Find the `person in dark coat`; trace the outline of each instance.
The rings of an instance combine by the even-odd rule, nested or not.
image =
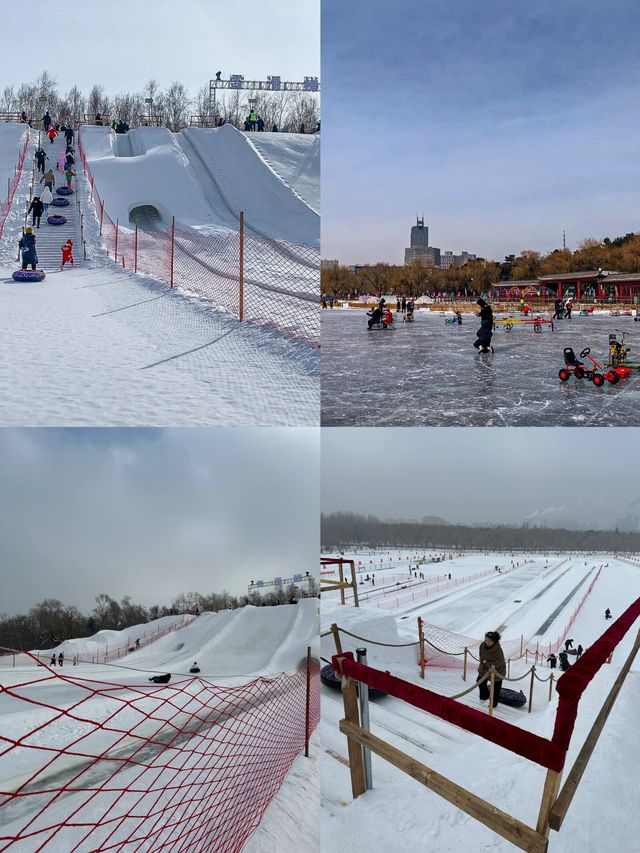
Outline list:
[[[45,169],[45,163],[48,158],[44,150],[39,146],[36,151],[34,156],[38,172],[42,172],[44,175]]]
[[[32,227],[26,227],[24,233],[19,242],[19,248],[22,254],[22,269],[26,271],[28,264],[35,272],[38,259],[36,249],[36,240]]]
[[[573,639],[571,638],[565,640],[565,651],[567,651],[571,648],[573,648]]]
[[[478,680],[489,673],[492,665],[495,669],[493,704],[494,708],[499,702],[502,679],[506,677],[506,664],[503,651],[500,645],[500,634],[496,631],[490,631],[485,634],[484,641],[480,644],[479,653]],[[479,693],[481,702],[490,699],[490,678],[479,683]]]
[[[371,330],[374,324],[382,322],[382,309],[380,306],[376,306],[371,312],[367,312],[367,316],[370,318],[368,322],[368,329]]]
[[[551,669],[555,669],[557,665],[557,659],[555,654],[553,653],[552,653],[548,656],[547,661],[549,664]]]
[[[492,351],[491,343],[494,323],[492,310],[490,305],[488,305],[484,299],[480,298],[476,301],[480,307],[480,311],[479,315],[481,322],[480,328],[477,334],[477,339],[473,345],[480,352],[487,353]]]
[[[42,119],[45,132],[47,132],[52,122],[52,119],[48,110],[47,110],[44,115]]]
[[[605,619],[609,619],[612,618],[611,612],[609,608],[608,607],[605,611]]]
[[[576,657],[578,660],[581,656],[584,650],[580,643],[579,644],[576,651]]]
[[[61,651],[58,656],[58,666],[62,668],[63,667],[64,657],[63,653]]]
[[[275,123],[272,127],[272,132],[276,132],[275,133],[279,132],[276,124]]]
[[[564,671],[568,670],[569,666],[570,666],[568,656],[566,651],[561,651],[558,656],[561,670]]]
[[[261,116],[258,116],[257,123],[256,121],[258,133],[259,132],[264,132],[264,121]]]
[[[72,142],[74,137],[74,131],[72,127],[68,126],[65,130],[65,138],[67,145],[71,145]]]
[[[41,217],[44,211],[44,205],[39,196],[35,195],[27,211],[27,216],[32,212],[32,225],[39,229]]]

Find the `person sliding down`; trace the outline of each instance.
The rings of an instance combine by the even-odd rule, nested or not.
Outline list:
[[[64,268],[65,264],[70,262],[73,267],[74,261],[72,252],[73,250],[73,241],[69,239],[63,244],[61,248],[62,255],[61,272]]]
[[[486,353],[494,351],[491,344],[493,329],[493,313],[490,305],[487,304],[484,299],[480,298],[476,301],[480,307],[480,311],[479,315],[481,322],[480,328],[477,334],[477,339],[473,345],[479,352]]]

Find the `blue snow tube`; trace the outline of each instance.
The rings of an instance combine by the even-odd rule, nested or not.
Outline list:
[[[60,215],[52,215],[47,217],[47,221],[50,225],[54,225],[56,226],[65,224],[67,221],[67,217]]]
[[[40,282],[45,279],[46,275],[44,270],[24,270],[20,269],[14,271],[12,274],[12,280],[19,282]]]
[[[516,707],[520,707],[525,705],[527,701],[527,697],[522,690],[518,691],[504,688],[500,689],[499,704],[504,704]]]
[[[56,188],[56,193],[61,196],[70,195],[73,193],[73,189],[70,188],[65,186],[61,186],[61,187]]]
[[[337,677],[333,668],[330,664],[321,668],[320,675],[322,683],[333,689],[341,690],[341,679]],[[369,687],[369,699],[381,698],[387,695],[385,693],[375,688]]]
[[[71,203],[68,198],[61,197],[57,197],[52,200],[51,204],[52,206],[61,207],[67,206]]]

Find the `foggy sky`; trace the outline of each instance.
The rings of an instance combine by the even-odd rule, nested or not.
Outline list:
[[[322,512],[347,511],[375,515],[382,519],[412,519],[420,521],[425,516],[439,516],[452,523],[543,523],[550,527],[576,522],[597,528],[613,528],[620,520],[637,530],[640,516],[640,430],[619,428],[592,429],[524,428],[501,430],[493,428],[329,428],[322,430]]]
[[[280,75],[283,80],[302,80],[304,76],[318,76],[320,63],[319,0],[271,0],[267,3],[251,0],[237,4],[215,0],[153,0],[87,0],[75,7],[53,2],[21,8],[13,2],[2,14],[2,50],[0,54],[0,87],[32,81],[45,69],[56,79],[62,92],[67,92],[75,83],[86,95],[94,83],[102,84],[110,97],[124,91],[140,91],[152,76],[165,88],[175,80],[184,83],[192,96],[221,69],[224,80],[234,73],[244,74],[245,79],[266,79],[266,75]]]
[[[181,591],[245,593],[249,581],[317,570],[319,546],[319,437],[316,429],[182,429],[169,430],[121,429],[0,429],[0,613],[24,612],[44,598],[56,598],[87,611],[94,606],[94,597],[102,591],[119,600],[126,595],[145,605],[166,604]]]

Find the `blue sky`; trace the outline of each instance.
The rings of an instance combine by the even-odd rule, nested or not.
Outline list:
[[[46,68],[64,92],[76,83],[85,92],[95,83],[101,83],[111,96],[123,91],[139,91],[152,76],[164,87],[176,80],[182,81],[193,94],[221,69],[226,80],[232,73],[244,74],[246,79],[266,79],[266,74],[279,75],[285,80],[302,80],[304,76],[318,76],[320,60],[320,0],[268,0],[245,0],[239,4],[210,0],[144,0],[86,0],[76,8],[54,3],[39,4],[29,11],[11,3],[11,11],[2,13],[3,46],[0,55],[0,89],[7,85],[33,81]]]
[[[470,0],[388,0],[343,2],[322,0],[322,43],[323,109],[322,224],[323,256],[347,263],[385,261],[401,264],[411,225],[424,212],[432,245],[458,252],[464,249],[492,259],[527,249],[547,251],[560,246],[564,229],[571,249],[585,237],[615,236],[638,228],[640,66],[637,49],[640,38],[640,6],[631,0],[606,4],[598,0],[485,0],[481,3]]]

